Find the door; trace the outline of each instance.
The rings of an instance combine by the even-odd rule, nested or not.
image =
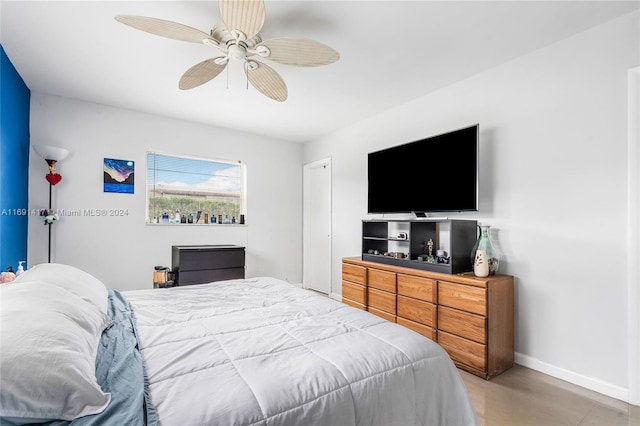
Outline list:
[[[303,253],[303,287],[327,294],[331,294],[331,159],[328,158],[304,165],[304,215],[303,226],[304,230]]]

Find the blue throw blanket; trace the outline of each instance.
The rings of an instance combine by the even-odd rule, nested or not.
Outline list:
[[[103,333],[97,353],[96,364],[96,378],[104,392],[111,392],[111,402],[102,413],[79,418],[71,422],[67,421],[57,421],[45,423],[49,426],[124,426],[157,426],[156,412],[150,401],[148,390],[148,383],[143,359],[140,352],[135,323],[135,317],[128,301],[116,290],[109,290],[109,312],[112,322]]]

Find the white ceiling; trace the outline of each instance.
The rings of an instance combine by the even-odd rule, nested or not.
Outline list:
[[[178,90],[178,79],[191,65],[216,55],[213,47],[172,40],[136,30],[115,21],[114,16],[120,14],[142,15],[176,21],[207,32],[220,18],[218,1],[2,1],[0,5],[0,42],[31,92],[55,95],[235,129],[295,142],[306,142],[475,74],[640,8],[640,1],[350,1],[266,0],[266,21],[261,33],[264,40],[281,36],[298,36],[314,39],[335,48],[342,55],[338,62],[322,67],[308,69],[271,63],[288,85],[289,97],[283,104],[267,98],[248,85],[239,63],[231,63],[227,71],[205,85],[186,91]]]

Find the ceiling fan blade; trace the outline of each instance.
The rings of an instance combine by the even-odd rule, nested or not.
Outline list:
[[[274,100],[281,102],[286,100],[288,96],[288,92],[286,84],[277,72],[272,68],[261,62],[251,60],[246,63],[244,68],[249,81],[257,90],[266,96]]]
[[[211,39],[210,35],[197,29],[175,22],[155,18],[131,15],[117,15],[115,19],[124,24],[149,33],[173,39],[189,42],[202,43],[206,40]]]
[[[335,50],[324,44],[310,39],[290,37],[284,37],[267,40],[259,44],[255,48],[260,56],[270,60],[284,64],[290,65],[312,67],[330,64],[336,61],[340,58],[340,54]],[[259,46],[265,46],[269,51],[261,50]]]
[[[221,6],[223,22],[229,31],[238,30],[242,32],[247,39],[253,37],[263,28],[265,17],[265,9],[263,0],[221,0],[220,6]]]
[[[205,60],[191,67],[184,73],[179,82],[179,88],[183,90],[191,89],[201,85],[211,80],[221,73],[226,68],[227,62],[222,65],[215,62],[218,57]]]

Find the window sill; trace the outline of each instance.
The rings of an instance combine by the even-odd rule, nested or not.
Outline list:
[[[188,224],[180,223],[158,223],[146,222],[145,224],[150,226],[171,227],[188,227],[195,226],[218,227],[222,226],[225,227],[245,227],[247,226],[246,222],[245,224],[234,223],[236,224],[224,224],[212,223],[208,224],[202,223],[186,223]]]

